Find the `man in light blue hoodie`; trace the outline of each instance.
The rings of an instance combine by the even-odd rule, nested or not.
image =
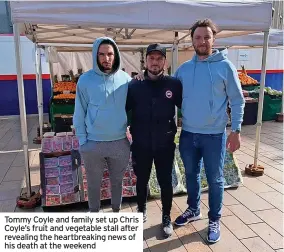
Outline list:
[[[126,137],[127,123],[127,117],[125,109],[128,86],[128,82],[132,79],[129,75],[120,69],[120,55],[118,47],[111,38],[104,37],[96,39],[93,45],[93,68],[81,76],[77,85],[75,104],[75,110],[73,120],[76,135],[79,139],[80,149],[85,165],[88,184],[88,198],[89,208],[91,212],[98,212],[100,208],[101,185],[106,159],[108,166],[110,175],[112,206],[113,211],[117,213],[120,209],[122,196],[122,182],[123,176],[128,164],[130,155],[130,144]]]
[[[184,213],[175,220],[175,224],[181,226],[193,221],[201,218],[200,207],[200,177],[201,163],[203,158],[209,189],[209,225],[207,239],[210,243],[214,243],[220,240],[220,223],[224,186],[224,181],[223,170],[226,148],[232,152],[236,151],[240,146],[240,137],[241,125],[243,118],[244,100],[236,68],[227,58],[227,50],[212,50],[213,45],[217,31],[216,25],[208,19],[198,21],[194,24],[191,30],[191,36],[194,48],[196,53],[192,60],[186,62],[179,67],[174,76],[182,82],[183,88],[182,117],[182,129],[179,146],[181,155],[185,168],[188,197],[188,207]],[[232,121],[231,132],[226,140],[226,125],[228,121],[227,112],[227,105],[229,101],[231,109]]]

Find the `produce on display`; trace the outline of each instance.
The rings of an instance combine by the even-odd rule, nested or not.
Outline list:
[[[272,96],[282,96],[282,92],[277,90],[275,90],[270,87],[265,87],[264,89],[264,93]],[[260,88],[259,87],[255,88],[256,89],[250,91],[249,93],[252,94],[259,94],[260,90]]]
[[[62,75],[61,77],[62,81],[58,81],[57,75],[53,78],[57,80],[56,81],[53,86],[53,93],[51,98],[50,111],[50,121],[53,131],[57,132],[66,131],[70,131],[70,120],[66,120],[62,117],[57,115],[66,115],[73,116],[75,104],[76,90],[76,83],[79,77],[79,73],[82,74],[82,70],[78,68],[78,75],[74,76],[72,71],[69,71],[69,75]],[[71,119],[72,122],[72,117]]]
[[[71,132],[63,132],[57,133],[53,132],[49,132],[44,134],[42,141],[41,164],[41,172],[42,198],[43,206],[57,206],[79,202],[83,202],[88,200],[87,183],[87,177],[84,162],[78,150],[79,146],[78,138]],[[125,172],[123,180],[123,186],[122,197],[129,197],[136,196],[136,180],[137,180],[132,167],[131,156],[130,156],[128,165]],[[101,183],[101,200],[111,199],[111,184],[107,161],[106,161],[103,175],[103,179]]]
[[[258,84],[258,81],[251,77],[247,75],[247,73],[244,67],[245,66],[240,66],[242,67],[242,71],[238,74],[238,76],[242,85],[253,85]]]
[[[64,204],[74,203],[80,201],[79,193],[75,192],[74,188],[77,184],[77,174],[76,169],[73,169],[72,164],[72,156],[69,154],[62,153],[62,155],[58,157],[52,157],[44,156],[47,154],[41,153],[41,160],[43,160],[41,167],[41,179],[43,203],[44,206],[52,206]]]
[[[238,163],[236,159],[233,154],[228,151],[226,151],[224,166],[224,184],[225,188],[235,188],[241,185],[243,181],[240,168]],[[179,148],[179,144],[178,142],[180,133],[178,132],[176,137],[177,141],[176,142],[177,146],[175,150],[175,159],[173,164],[172,175],[172,181],[173,191],[174,195],[188,192],[186,191],[186,180],[185,169],[180,155]],[[157,181],[155,169],[153,169],[152,169],[150,177],[149,185],[150,189],[150,195],[153,197],[160,197],[161,190],[158,181]],[[204,162],[202,162],[202,167],[200,175],[201,185],[201,191],[208,191],[208,184],[207,180],[204,166]],[[154,163],[152,167],[154,168]]]
[[[277,114],[281,112],[282,106],[282,94],[284,94],[280,91],[275,90],[269,87],[265,87],[264,90],[263,110],[262,119],[263,121],[267,121],[276,120],[277,118]],[[248,92],[250,96],[250,97],[257,98],[259,97],[260,88],[258,87]]]
[[[60,152],[65,151],[78,150],[79,146],[79,142],[76,136],[74,136],[72,132],[68,132],[63,136],[59,135],[62,133],[58,133],[57,132],[56,137],[54,132],[50,132],[47,134],[45,134],[42,140],[42,144],[41,148],[43,153],[49,153]]]
[[[54,84],[53,88],[53,92],[63,92],[65,91],[76,92],[76,83],[72,82],[58,82]]]
[[[245,97],[245,100],[246,104],[249,103],[253,103],[258,102],[258,99],[250,97]]]
[[[77,95],[73,94],[57,94],[59,95],[55,95],[54,98],[55,99],[75,99],[75,96]]]
[[[244,97],[248,97],[249,96],[249,92],[246,90],[242,90],[243,95]]]
[[[52,128],[53,131],[58,132],[65,131],[69,131],[72,123],[72,119],[74,111],[75,106],[76,88],[76,83],[72,82],[58,82],[60,83],[55,83],[53,91],[53,96],[51,100],[50,109],[50,121]],[[72,117],[69,119],[66,117]],[[64,114],[65,116],[66,118],[64,118]]]

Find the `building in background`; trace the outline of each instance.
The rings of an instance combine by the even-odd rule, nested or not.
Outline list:
[[[11,22],[11,16],[9,2],[5,1],[0,1],[0,92],[1,96],[0,103],[0,116],[13,115],[19,115],[19,110],[16,68],[13,32],[13,26]],[[35,72],[35,51],[33,43],[23,36],[21,36],[21,43],[22,65],[24,77],[24,82],[26,106],[26,110],[27,114],[38,114],[36,89]],[[42,60],[43,80],[43,87],[44,113],[48,113],[48,106],[51,93],[48,63]]]

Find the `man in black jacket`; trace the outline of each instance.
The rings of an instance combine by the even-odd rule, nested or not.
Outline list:
[[[136,183],[138,211],[143,213],[144,222],[147,219],[146,212],[147,186],[150,176],[153,160],[156,168],[157,179],[161,189],[161,198],[163,210],[162,222],[164,234],[167,237],[171,235],[173,230],[170,217],[170,213],[172,205],[173,192],[172,183],[172,172],[175,149],[175,145],[174,140],[177,129],[175,122],[175,106],[181,108],[182,98],[182,86],[180,81],[172,77],[164,75],[164,69],[166,61],[166,49],[157,44],[152,44],[147,48],[146,59],[146,69],[143,81],[134,79],[129,84],[126,109],[131,112],[130,132],[132,136],[132,156],[133,168],[137,178],[137,185]]]

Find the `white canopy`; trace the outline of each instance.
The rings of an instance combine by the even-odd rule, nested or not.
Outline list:
[[[215,43],[213,44],[216,46],[243,46],[262,47],[263,45],[264,33],[257,33],[253,34],[239,36],[235,36],[227,38],[222,38],[216,39]],[[279,46],[283,46],[283,38],[284,34],[282,30],[271,29],[269,35],[269,46],[274,47]]]
[[[240,1],[224,0],[162,0],[158,1],[138,0],[133,1],[51,1],[47,2],[41,1],[33,2],[23,1],[11,2],[11,15],[14,23],[22,23],[21,32],[26,34],[32,41],[39,43],[77,43],[84,44],[92,43],[96,37],[105,36],[114,37],[118,44],[129,44],[133,45],[148,44],[153,42],[168,43],[173,43],[175,35],[174,32],[177,31],[180,42],[185,42],[190,40],[189,31],[190,27],[197,19],[210,18],[216,23],[221,31],[218,35],[220,37],[236,36],[256,32],[267,31],[270,27],[272,16],[272,4],[270,0],[244,0]]]

